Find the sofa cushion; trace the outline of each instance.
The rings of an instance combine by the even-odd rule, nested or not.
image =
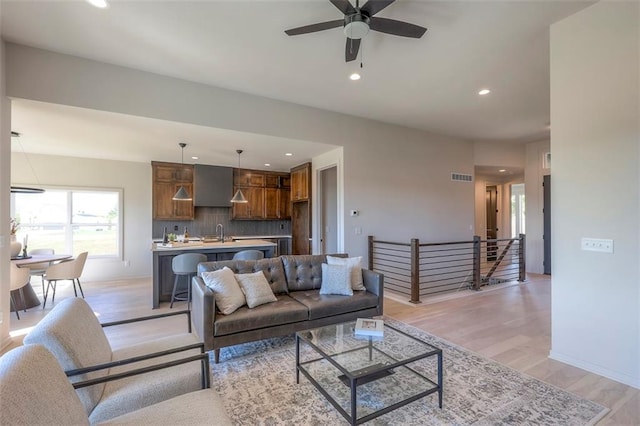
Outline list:
[[[300,321],[304,321],[308,319],[308,311],[307,307],[294,300],[290,297],[286,295],[277,295],[277,301],[272,303],[261,305],[251,309],[246,306],[241,307],[231,315],[223,316],[217,316],[214,325],[214,335],[217,336],[230,334],[291,323]]]
[[[250,308],[254,308],[260,305],[277,301],[277,300],[264,275],[261,271],[256,271],[258,272],[247,274],[236,274],[235,277],[246,299],[247,305]]]
[[[331,294],[340,295],[352,296],[353,292],[350,280],[350,271],[347,265],[331,265],[323,263],[322,268],[323,279],[320,291],[320,295],[327,295]]]
[[[353,296],[331,295],[323,295],[319,294],[319,290],[306,290],[308,291],[291,292],[290,296],[307,307],[309,311],[309,320],[313,320],[343,313],[347,313],[369,308],[375,308],[378,304],[378,297],[374,294],[367,291],[361,292],[355,292]]]
[[[169,399],[201,389],[201,362],[194,361],[188,363],[118,380],[110,381],[106,383],[101,399],[89,416],[92,425]],[[125,359],[197,343],[199,339],[194,334],[188,333],[172,335],[126,347],[113,352],[113,361]],[[139,368],[200,354],[200,349],[192,349],[152,359],[111,368],[108,375],[112,375]]]
[[[288,291],[283,264],[280,257],[257,260],[232,260],[212,262],[203,262],[198,265],[198,274],[200,275],[204,272],[209,271],[213,271],[227,267],[231,269],[236,274],[241,274],[252,273],[260,271],[264,274],[274,294],[286,294]]]
[[[361,264],[362,258],[361,256],[349,258],[344,258],[327,255],[327,264],[332,265],[345,265],[349,268],[350,278],[351,285],[353,290],[360,291],[366,290],[363,283],[362,269]]]
[[[45,346],[55,357],[65,371],[106,363],[112,361],[112,350],[101,325],[93,311],[84,299],[74,298],[68,298],[57,304],[24,338],[23,344],[40,344]],[[101,398],[105,383],[78,389],[77,393],[86,410],[88,416]],[[70,377],[71,382],[77,382],[97,378],[106,375],[105,370]]]
[[[322,264],[326,262],[326,255],[288,255],[286,256],[281,256],[289,291],[294,291],[320,289],[322,282]]]
[[[216,306],[222,314],[227,315],[232,313],[240,307],[246,304],[245,296],[233,272],[227,266],[219,270],[203,272],[201,275],[205,285],[213,291],[216,304]]]

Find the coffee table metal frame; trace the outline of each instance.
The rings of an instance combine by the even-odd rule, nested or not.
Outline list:
[[[363,341],[364,345],[344,351],[328,354],[315,344],[305,335],[315,330],[296,332],[296,381],[298,385],[301,372],[336,409],[341,414],[353,425],[361,424],[433,393],[438,392],[438,406],[442,409],[443,391],[443,367],[442,350],[385,323],[384,327],[421,343],[433,349],[404,360],[396,360],[373,344],[376,340],[375,336]],[[380,377],[386,377],[385,372],[402,366],[434,386],[403,400],[385,407],[360,418],[357,417],[357,388],[359,384],[367,383]],[[307,370],[304,366],[323,360],[324,358],[342,373],[344,382],[349,384],[350,393],[351,416]],[[393,359],[394,363],[374,366],[363,373],[356,370],[356,374],[348,370],[335,360],[335,356],[358,351],[368,348],[370,361],[373,356],[373,351],[377,351],[388,358]],[[432,356],[437,356],[437,383],[411,368],[407,365]],[[300,362],[300,342],[305,343],[322,357]],[[348,326],[355,322],[348,322],[331,326],[325,326],[320,328],[335,327],[342,325]]]

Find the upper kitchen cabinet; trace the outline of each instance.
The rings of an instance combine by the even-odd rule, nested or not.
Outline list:
[[[176,201],[172,199],[175,194],[181,186],[192,196],[194,188],[193,182],[194,176],[194,165],[189,165],[176,163],[152,162],[152,188],[153,220],[193,220],[194,216],[194,206],[193,201],[189,200]]]
[[[310,177],[311,173],[311,163],[306,163],[291,169],[291,201],[295,202],[298,201],[304,201],[309,200],[311,189],[310,191],[311,181]]]
[[[197,207],[231,207],[231,199],[233,195],[233,168],[227,167],[195,164],[194,191],[195,189],[194,204]]]
[[[287,220],[291,218],[290,197],[290,175],[286,173],[241,169],[234,169],[234,186],[233,191],[241,190],[249,203],[233,203],[232,210],[232,219],[237,220]]]

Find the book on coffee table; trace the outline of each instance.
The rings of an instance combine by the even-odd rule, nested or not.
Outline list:
[[[364,318],[357,318],[354,332],[356,336],[367,336],[382,337],[384,333],[384,324],[383,320]]]

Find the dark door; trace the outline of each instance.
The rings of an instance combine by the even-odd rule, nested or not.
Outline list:
[[[551,274],[551,188],[550,175],[545,175],[543,178],[543,223],[544,257],[543,266],[544,274]]]
[[[497,227],[497,186],[486,186],[486,227],[487,249],[487,260],[492,261],[496,260],[497,246],[495,242],[491,244],[490,240],[496,240],[498,228]]]

